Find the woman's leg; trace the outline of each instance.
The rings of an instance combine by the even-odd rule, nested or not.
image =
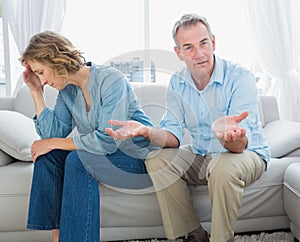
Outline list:
[[[98,181],[119,187],[128,188],[143,188],[151,185],[151,181],[146,172],[143,160],[130,157],[119,150],[113,154],[105,156],[92,154],[84,151],[73,151],[68,156],[66,160],[65,169],[64,188],[63,192],[61,216],[60,242],[98,242],[100,239],[100,210],[99,206],[100,202]]]
[[[60,225],[60,213],[62,193],[63,185],[64,169],[65,159],[69,152],[60,150],[55,150],[38,158],[34,165],[34,171],[32,181],[29,209],[28,218],[28,229],[43,230],[48,230],[59,229]]]
[[[54,229],[53,231],[52,229],[52,242],[58,242],[59,240],[59,230],[58,229]]]
[[[100,242],[100,222],[99,205],[100,203],[98,182],[87,172],[82,163],[78,154],[81,151],[73,151],[66,157],[65,171],[64,186],[62,202],[60,238],[59,242]],[[90,153],[84,152],[88,154]]]
[[[92,154],[85,152],[80,152],[79,155],[82,162],[90,174],[96,179],[102,183],[113,186],[121,188],[130,189],[140,189],[148,187],[152,185],[151,179],[147,173],[145,165],[143,159],[135,158],[130,156],[119,150],[114,153],[106,156],[101,156]]]

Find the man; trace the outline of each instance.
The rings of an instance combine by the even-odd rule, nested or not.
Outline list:
[[[209,193],[212,205],[212,215],[210,241],[233,241],[234,235],[234,228],[240,206],[244,188],[259,178],[266,168],[266,164],[270,158],[270,151],[263,136],[258,107],[258,97],[255,78],[250,72],[236,64],[221,59],[214,55],[215,45],[215,38],[206,19],[193,14],[185,14],[180,20],[176,22],[173,31],[173,37],[176,45],[174,49],[179,58],[186,63],[186,68],[175,74],[171,78],[167,94],[167,110],[160,123],[160,129],[149,128],[134,121],[122,121],[110,120],[111,125],[122,126],[117,130],[107,128],[106,132],[116,139],[125,139],[136,136],[144,136],[156,145],[165,148],[151,153],[146,162],[147,169],[155,187],[163,221],[166,237],[171,240],[189,233],[189,239],[193,241],[209,241],[208,235],[202,228],[198,217],[194,209],[187,184],[208,184]],[[179,147],[184,132],[182,128],[186,128],[190,131],[192,138],[192,145]]]

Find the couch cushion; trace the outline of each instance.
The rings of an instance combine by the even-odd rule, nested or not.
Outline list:
[[[299,177],[300,169],[300,162],[292,164],[286,169],[284,179],[284,202],[285,208],[291,222],[291,230],[295,236],[299,239],[300,237],[300,212],[299,208],[300,204],[300,175]]]
[[[147,115],[151,117],[151,120],[155,126],[155,127],[159,127],[159,124],[162,117],[166,110],[165,106],[166,106],[165,102],[167,89],[167,86],[162,84],[152,83],[138,83],[132,82],[131,84],[138,99],[139,99],[142,108]],[[185,133],[181,142],[181,145],[188,144],[190,144],[192,141],[191,135],[187,129],[183,129]]]
[[[140,102],[141,106],[145,113],[151,117],[151,119],[155,126],[159,126],[160,121],[162,116],[166,110],[165,107],[165,97],[167,89],[167,87],[166,86],[149,83],[131,83],[132,86],[136,95]]]
[[[15,159],[6,153],[4,151],[0,150],[0,167],[3,166],[7,165],[13,162]]]
[[[17,94],[16,98],[15,99],[13,110],[17,112],[21,113],[31,118],[36,114],[35,109],[31,94],[30,93],[29,89],[25,84],[20,90]],[[57,97],[58,92],[56,89],[49,86],[45,86],[44,89],[44,96],[48,107],[53,108],[55,104],[56,100],[56,95]]]
[[[293,122],[285,120],[278,120],[268,123],[264,128],[264,133],[266,137],[268,143],[271,148],[271,156],[277,158],[282,157],[299,148],[300,144],[300,123]]]
[[[0,176],[1,180],[0,185],[0,212],[1,216],[0,223],[0,242],[19,241],[36,241],[34,240],[6,240],[1,237],[3,232],[14,231],[25,231],[27,222],[27,215],[32,176],[33,168],[34,167],[32,162],[13,162],[13,163],[0,168]]]
[[[20,113],[12,111],[0,110],[0,118],[1,122],[0,129],[0,149],[11,156],[19,160],[27,161],[31,161],[31,146],[34,140],[40,139],[36,132],[33,121],[31,119]]]
[[[286,155],[286,157],[300,157],[300,148],[299,148],[295,150]]]
[[[300,169],[300,163],[298,162],[299,163],[294,163],[292,164],[286,169],[284,179],[284,185],[295,194],[296,197],[300,198],[300,175],[299,177]],[[295,204],[295,208],[297,208],[300,204],[300,200],[298,200],[299,202],[298,204]],[[300,220],[299,221],[300,223]]]
[[[275,120],[279,120],[280,116],[279,117],[279,112],[276,98],[273,96],[260,96],[260,105],[261,105],[260,109],[261,113],[261,117],[263,118],[262,122],[263,126],[266,124],[271,122]]]
[[[264,217],[266,218],[274,216],[285,216],[285,211],[283,203],[282,191],[285,169],[292,164],[300,161],[300,157],[279,158],[273,158],[271,159],[268,166],[268,170],[262,174],[260,178],[249,186],[245,188],[242,201],[242,206],[239,212],[239,220],[248,219],[252,219]],[[207,186],[190,186],[192,195],[193,193],[193,198],[196,211],[200,218],[202,218],[202,222],[207,222],[211,221],[211,205]]]

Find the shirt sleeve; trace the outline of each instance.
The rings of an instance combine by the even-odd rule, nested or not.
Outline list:
[[[262,136],[262,132],[259,114],[258,98],[258,94],[256,84],[256,80],[251,72],[243,72],[235,81],[233,85],[234,86],[230,103],[229,115],[238,115],[247,110],[249,113],[248,117],[244,120],[240,122],[239,126],[246,129],[246,136],[248,140],[248,147],[253,147],[253,141],[257,141],[258,138]]]
[[[60,92],[57,97],[56,103],[54,109],[52,110],[47,107],[44,109],[38,117],[34,118],[35,127],[37,132],[42,139],[56,137],[64,138],[68,136],[72,130],[73,129],[72,120],[72,116],[65,104],[60,94]]]
[[[178,92],[176,92],[173,83],[177,78],[173,76],[171,80],[167,91],[166,98],[166,110],[164,114],[160,123],[160,127],[176,136],[179,141],[180,144],[183,138],[185,122],[184,121],[184,115],[183,117],[184,111],[181,102],[182,99]]]

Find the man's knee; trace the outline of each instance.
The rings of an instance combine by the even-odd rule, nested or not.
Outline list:
[[[159,149],[161,150],[156,150],[151,152],[147,157],[147,158],[145,161],[146,168],[149,173],[151,173],[162,169],[168,165],[174,158],[176,154],[175,150],[178,150],[176,149]]]
[[[209,172],[209,180],[219,181],[219,184],[225,184],[234,180],[240,179],[242,176],[242,171],[239,166],[236,166],[237,162],[233,162],[233,160],[238,160],[238,155],[231,153],[222,153],[213,159],[217,159],[217,163]]]

